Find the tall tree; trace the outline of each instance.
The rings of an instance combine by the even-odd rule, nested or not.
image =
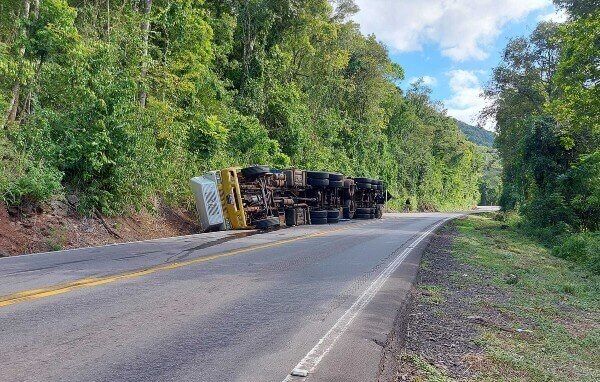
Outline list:
[[[19,38],[18,40],[20,44],[18,51],[18,59],[20,63],[22,61],[25,53],[25,44],[27,37],[27,24],[30,14],[31,0],[23,0],[19,28]],[[6,114],[5,122],[9,123],[15,122],[17,115],[20,100],[21,86],[21,79],[17,78],[14,82],[11,92],[11,97]],[[21,68],[22,64],[20,64]]]
[[[148,70],[148,45],[150,30],[150,16],[152,9],[152,0],[143,0],[142,14],[143,20],[141,24],[142,46],[142,57],[141,80],[142,81],[140,95],[140,104],[143,109],[146,105],[147,97],[147,93],[146,86],[145,82]]]

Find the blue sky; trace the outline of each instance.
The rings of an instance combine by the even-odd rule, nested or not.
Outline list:
[[[488,81],[492,68],[498,64],[502,50],[511,37],[529,34],[541,19],[563,20],[564,14],[556,12],[550,0],[355,0],[361,9],[355,18],[364,34],[374,33],[389,49],[392,59],[405,69],[406,78],[401,87],[407,88],[412,80],[423,76],[432,89],[433,98],[443,102],[449,114],[468,123],[476,124],[476,116],[486,102],[479,96],[483,85]],[[489,123],[484,126],[490,130],[494,126]]]

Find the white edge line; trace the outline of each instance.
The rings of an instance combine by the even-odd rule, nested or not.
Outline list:
[[[347,329],[355,318],[373,298],[390,276],[419,243],[431,234],[436,229],[447,221],[456,217],[450,217],[440,221],[416,239],[393,260],[345,312],[329,330],[295,367],[292,371],[282,382],[288,382],[302,380],[306,377],[293,376],[292,373],[312,373],[326,354],[332,349],[338,339]]]

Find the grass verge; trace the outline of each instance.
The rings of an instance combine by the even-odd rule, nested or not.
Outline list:
[[[419,294],[413,315],[420,317],[413,324],[414,338],[429,336],[429,342],[424,341],[402,356],[403,362],[418,370],[409,380],[436,381],[456,379],[478,381],[600,381],[600,276],[594,274],[580,265],[554,256],[548,249],[519,231],[515,223],[496,221],[494,214],[474,215],[456,221],[448,231],[452,237],[450,249],[441,255],[439,249],[424,257],[428,264],[443,262],[447,264],[434,270],[422,269],[426,283],[415,285]],[[459,359],[448,366],[447,359]],[[465,345],[464,337],[473,347]],[[462,352],[458,353],[454,349],[460,347]],[[435,333],[437,326],[444,327]]]

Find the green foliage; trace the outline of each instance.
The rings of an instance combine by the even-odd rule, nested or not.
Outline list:
[[[479,189],[481,196],[481,200],[480,204],[483,205],[495,206],[499,203],[502,190],[502,182],[501,178],[502,168],[499,155],[496,150],[488,148],[482,147],[480,149],[484,159],[483,173],[480,184]]]
[[[554,4],[561,8],[566,9],[572,17],[580,17],[588,15],[597,11],[600,9],[600,0],[553,0]]]
[[[561,257],[583,263],[598,273],[598,233],[600,226],[600,96],[597,85],[600,80],[598,61],[600,54],[600,14],[594,2],[572,1],[556,1],[570,12],[571,20],[563,25],[541,23],[530,37],[511,40],[504,53],[504,61],[494,70],[494,80],[486,92],[496,98],[490,111],[496,118],[499,133],[497,144],[504,165],[503,176],[504,188],[500,201],[505,210],[521,210],[524,216],[523,228],[555,246],[554,253]]]
[[[468,140],[477,145],[488,147],[493,147],[495,138],[495,134],[492,132],[479,127],[468,124],[458,120],[455,120],[458,126],[462,133],[466,136]]]
[[[600,81],[600,67],[598,63],[598,57],[600,53],[600,9],[597,12],[585,18],[578,19],[564,26],[562,30],[563,47],[556,75],[554,79],[555,85],[560,91],[557,96],[550,104],[550,110],[561,124],[561,142],[566,149],[572,149],[579,153],[590,152],[600,147],[600,89],[598,85]]]
[[[553,251],[556,256],[575,262],[582,264],[596,274],[600,274],[600,232],[595,232],[593,233],[587,232],[566,236],[561,244],[554,247]]]
[[[422,209],[471,208],[479,199],[478,185],[483,161],[478,149],[466,141],[453,120],[445,116],[441,107],[430,101],[428,90],[416,88],[405,95],[394,83],[404,75],[401,67],[391,61],[386,48],[373,37],[361,35],[358,25],[348,20],[357,7],[350,1],[305,0],[297,2],[274,0],[227,1],[207,0],[153,0],[150,15],[143,14],[143,7],[132,7],[129,0],[45,0],[26,17],[22,3],[0,0],[0,18],[0,105],[5,112],[18,84],[17,116],[0,135],[8,145],[29,161],[25,169],[3,179],[1,194],[15,204],[20,199],[6,196],[10,190],[30,187],[37,182],[21,181],[21,177],[40,180],[44,173],[50,192],[36,194],[40,201],[57,191],[57,178],[67,192],[79,195],[81,212],[117,213],[131,207],[141,208],[159,197],[172,204],[191,204],[187,179],[207,169],[260,163],[280,167],[293,166],[335,171],[384,179],[399,206],[409,197]],[[141,26],[150,21],[148,34]]]
[[[0,158],[0,200],[9,205],[41,202],[47,200],[52,196],[61,191],[61,181],[63,174],[54,168],[45,164],[40,161],[37,162],[28,157],[27,153],[17,152],[10,147],[8,143],[0,139],[0,151],[2,155]]]

